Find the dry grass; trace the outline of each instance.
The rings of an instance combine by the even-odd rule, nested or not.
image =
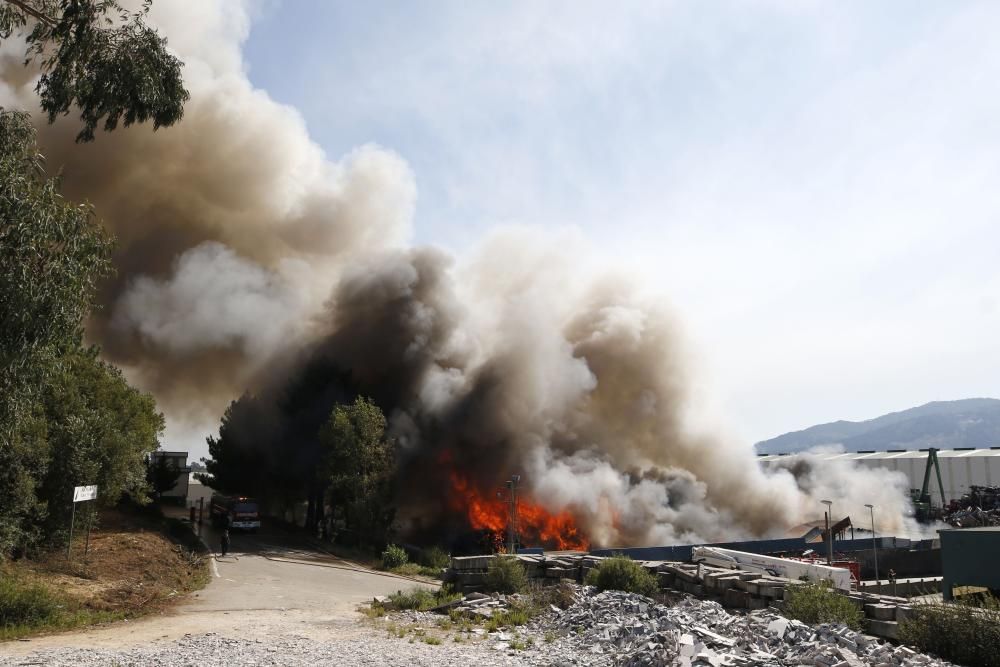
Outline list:
[[[30,560],[24,559],[4,565],[5,574],[27,585],[38,584],[49,590],[65,613],[50,623],[0,628],[0,636],[7,639],[53,629],[59,629],[120,618],[128,618],[163,610],[173,605],[187,593],[205,587],[210,576],[206,559],[171,540],[165,533],[169,526],[161,519],[144,514],[115,510],[104,510],[101,515],[100,527],[91,534],[89,553],[84,553],[85,536],[75,537],[72,557],[68,560],[65,551],[43,553]]]

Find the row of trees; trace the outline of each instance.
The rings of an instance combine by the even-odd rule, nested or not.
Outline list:
[[[254,495],[265,502],[272,511],[289,512],[302,503],[306,505],[306,527],[315,532],[325,526],[334,526],[359,543],[381,546],[386,540],[388,531],[395,517],[393,490],[396,444],[386,433],[386,420],[380,408],[368,398],[359,397],[350,403],[336,403],[318,428],[314,421],[295,421],[269,400],[245,394],[230,405],[222,419],[219,436],[208,438],[210,457],[206,462],[207,473],[203,478],[214,487],[229,493]]]
[[[102,229],[91,207],[67,201],[61,196],[59,179],[48,176],[29,114],[0,107],[0,557],[64,540],[74,485],[99,484],[102,503],[111,503],[126,493],[142,500],[147,492],[145,457],[157,447],[164,424],[152,398],[130,386],[117,368],[99,360],[97,351],[83,344],[83,322],[93,307],[97,285],[111,274],[112,238]],[[180,82],[181,63],[167,52],[165,42],[143,23],[146,9],[129,13],[112,0],[0,0],[0,43],[12,38],[21,40],[27,50],[25,64],[36,71],[39,100],[50,121],[76,108],[83,124],[77,140],[91,141],[99,124],[108,129],[150,119],[157,127],[179,121],[187,94]]]

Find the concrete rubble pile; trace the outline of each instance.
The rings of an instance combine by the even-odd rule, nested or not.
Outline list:
[[[783,607],[786,589],[804,584],[800,581],[754,572],[671,561],[636,561],[657,578],[660,590],[667,593],[685,593],[722,604],[725,608],[755,610]],[[881,637],[897,639],[899,623],[912,615],[913,609],[904,598],[865,592],[845,592],[844,595],[866,615],[870,633]],[[581,554],[552,556],[547,555],[517,555],[530,579],[543,583],[564,580],[583,583],[589,570],[597,567],[603,559],[598,556]],[[457,590],[466,594],[482,591],[492,556],[453,557],[451,568],[447,571],[446,580],[454,584]]]
[[[809,626],[783,617],[770,608],[739,615],[730,614],[715,602],[686,598],[671,608],[657,603],[643,596],[615,591],[598,592],[586,586],[575,604],[565,611],[555,611],[528,627],[531,633],[551,637],[555,633],[560,638],[549,642],[536,642],[526,655],[532,664],[623,665],[678,665],[682,667],[711,667],[765,665],[811,665],[815,667],[901,667],[905,666],[940,667],[951,664],[921,654],[905,647],[897,647],[838,625]],[[501,649],[505,641],[497,639]]]

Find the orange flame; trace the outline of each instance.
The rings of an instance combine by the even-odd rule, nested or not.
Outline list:
[[[589,543],[578,528],[572,515],[564,510],[554,515],[525,497],[520,496],[517,502],[517,528],[521,541],[559,550],[589,550]],[[495,547],[499,550],[504,543],[509,519],[509,505],[506,500],[485,495],[470,485],[467,479],[454,471],[451,475],[452,489],[452,510],[465,512],[471,527],[476,530],[484,530],[492,533]]]

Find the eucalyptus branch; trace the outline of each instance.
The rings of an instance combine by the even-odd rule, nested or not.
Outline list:
[[[0,0],[14,6],[27,14],[51,27],[51,26],[55,26],[56,22],[51,17],[47,16],[23,0]]]

